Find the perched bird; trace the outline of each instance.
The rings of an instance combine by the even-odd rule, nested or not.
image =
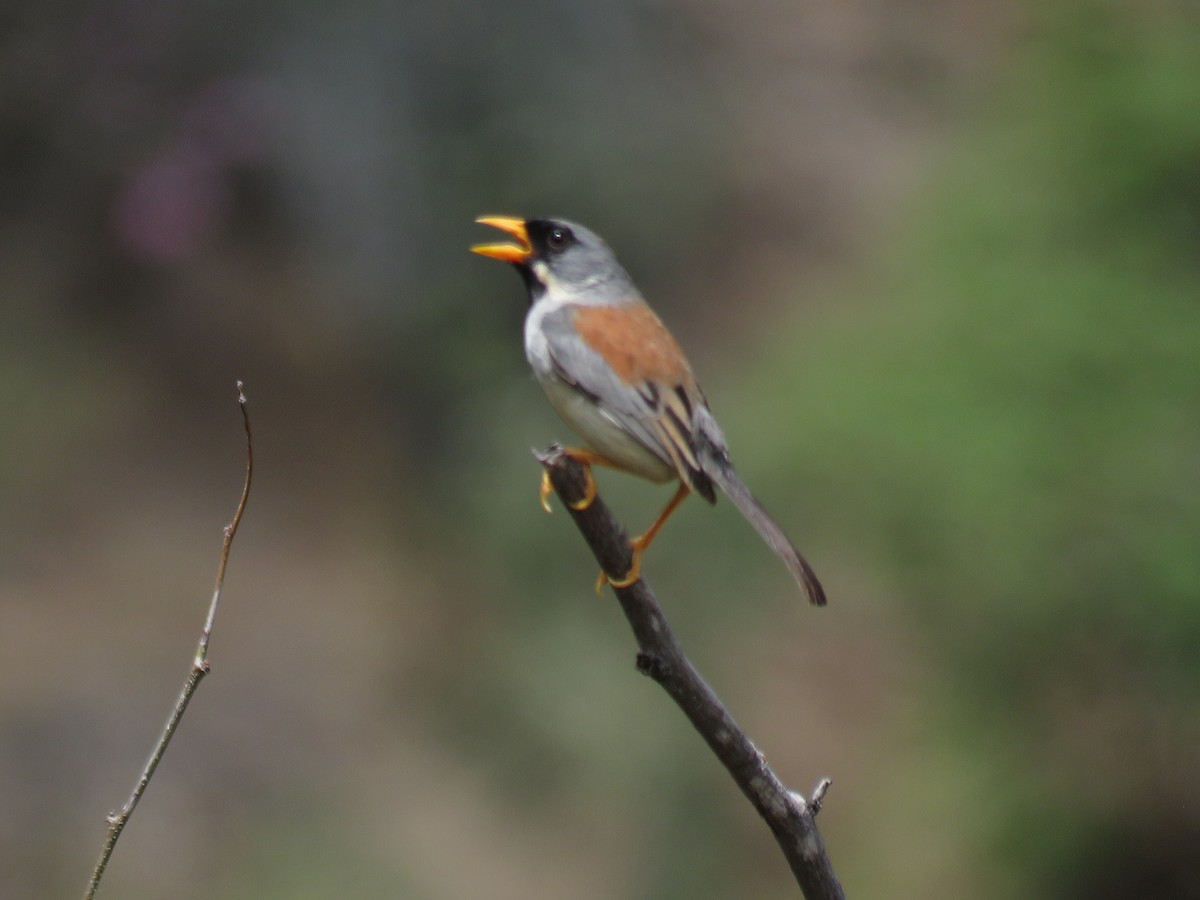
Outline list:
[[[586,495],[577,508],[586,508],[596,496],[590,466],[596,464],[631,473],[658,484],[678,479],[679,489],[647,531],[632,540],[632,566],[619,581],[601,573],[598,588],[606,581],[617,587],[629,587],[640,577],[641,557],[674,510],[693,491],[715,504],[714,485],[725,493],[776,554],[780,556],[814,605],[825,605],[825,594],[813,570],[744,484],[731,463],[725,439],[679,345],[647,304],[604,240],[585,227],[563,220],[486,216],[476,221],[502,230],[517,241],[472,246],[473,252],[515,265],[528,290],[531,303],[524,326],[526,357],[556,412],[586,442],[586,448],[565,451],[584,465],[589,479]],[[546,473],[540,490],[543,507],[552,489]]]

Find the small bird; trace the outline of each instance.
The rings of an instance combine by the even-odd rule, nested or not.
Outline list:
[[[730,462],[726,441],[679,345],[647,304],[606,243],[586,227],[564,220],[484,216],[475,220],[511,235],[516,241],[472,246],[473,252],[514,265],[522,277],[531,300],[524,327],[526,357],[556,412],[584,441],[587,448],[564,451],[585,466],[588,489],[576,509],[588,507],[597,493],[590,468],[594,464],[624,471],[659,484],[678,478],[679,489],[645,533],[632,539],[631,571],[618,580],[601,573],[597,586],[629,587],[640,578],[642,556],[672,513],[692,491],[715,504],[715,486],[721,489],[786,565],[814,605],[825,605],[824,591],[811,567],[746,487]],[[550,479],[543,473],[541,503],[549,511]]]

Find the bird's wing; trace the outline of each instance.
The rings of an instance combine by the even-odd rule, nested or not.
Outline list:
[[[634,317],[621,313],[624,307],[563,307],[544,316],[543,329],[558,378],[587,396],[628,433],[677,470],[682,480],[711,502],[715,500],[714,484],[726,493],[775,553],[781,557],[814,605],[825,605],[824,590],[809,564],[743,483],[730,462],[726,442],[676,342],[649,308],[640,303]]]
[[[699,460],[697,421],[713,421],[704,398],[677,343],[656,316],[643,302],[613,307],[566,305],[545,315],[541,326],[559,379],[592,399],[616,424],[675,469],[683,480],[712,502],[713,487]]]

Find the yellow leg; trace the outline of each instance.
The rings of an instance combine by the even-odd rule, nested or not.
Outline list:
[[[681,482],[678,490],[649,528],[641,535],[631,539],[632,558],[629,571],[621,579],[612,579],[602,570],[596,584],[596,592],[600,593],[605,584],[609,584],[616,588],[625,588],[631,586],[640,578],[641,562],[643,555],[668,519],[690,493],[690,489],[685,483]]]
[[[589,450],[576,448],[565,448],[562,452],[583,465],[586,482],[584,497],[580,500],[570,504],[570,508],[577,511],[585,510],[593,503],[597,494],[597,488],[591,469],[591,465],[601,465],[612,468],[622,468],[606,457]],[[548,513],[552,512],[548,497],[555,491],[548,471],[544,469],[542,475],[539,491],[539,498],[542,508]]]

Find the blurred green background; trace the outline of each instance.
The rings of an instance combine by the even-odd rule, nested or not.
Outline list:
[[[1187,3],[961,4],[669,2],[162,3],[104,0],[7,8],[0,20],[0,416],[0,864],[6,897],[78,896],[101,844],[104,815],[123,801],[188,669],[244,461],[233,381],[246,380],[257,438],[257,484],[230,566],[207,679],[116,854],[101,895],[126,898],[786,898],[798,893],[769,834],[666,697],[633,669],[633,643],[613,601],[592,596],[593,562],[566,517],[539,511],[531,446],[567,437],[526,372],[519,339],[525,296],[514,274],[467,253],[477,213],[562,214],[600,230],[689,350],[746,478],[814,561],[831,601],[814,611],[729,504],[687,504],[648,557],[647,572],[694,660],[792,787],[835,781],[819,823],[850,897],[1200,898],[1200,95],[1200,12]],[[602,473],[602,491],[633,528],[647,522],[670,492]]]

